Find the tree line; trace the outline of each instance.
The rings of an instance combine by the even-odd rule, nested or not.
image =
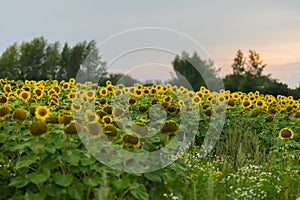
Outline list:
[[[108,78],[114,83],[121,82],[131,85],[139,81],[129,76],[120,73],[112,74],[107,72],[106,63],[102,59],[94,40],[88,42],[84,41],[71,46],[67,43],[61,44],[58,42],[50,43],[43,37],[38,37],[29,42],[15,43],[11,45],[4,51],[0,57],[0,68],[1,74],[0,78],[6,78],[16,80],[43,80],[51,78],[59,80],[66,80],[72,77],[77,77],[82,81],[98,81],[99,85],[104,84]],[[258,91],[274,95],[280,94],[288,96],[291,95],[295,98],[300,98],[300,85],[295,89],[290,89],[287,84],[282,83],[268,75],[263,75],[263,71],[267,65],[261,60],[259,53],[253,50],[249,50],[247,57],[241,50],[238,50],[231,66],[233,72],[222,79],[216,75],[221,69],[215,67],[213,60],[203,60],[196,52],[190,55],[184,51],[181,56],[177,55],[172,62],[175,73],[169,83],[176,85],[183,85],[196,91],[203,85],[207,87],[211,90],[218,90],[224,82],[225,89],[233,91],[241,91],[245,92],[254,91]]]

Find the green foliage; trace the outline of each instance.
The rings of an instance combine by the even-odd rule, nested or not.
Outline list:
[[[106,67],[105,62],[102,61],[97,48],[96,43],[94,40],[87,42],[86,41],[76,44],[71,48],[66,42],[61,50],[60,42],[49,43],[44,37],[33,38],[32,42],[23,42],[19,45],[15,43],[7,48],[0,57],[0,62],[1,78],[7,78],[17,80],[46,80],[50,76],[55,79],[60,80],[66,80],[77,75],[78,71],[80,72],[82,81],[87,81],[98,82],[98,80],[106,76]]]
[[[203,60],[198,56],[196,52],[191,56],[187,53],[183,52],[181,56],[176,56],[172,63],[174,70],[176,73],[177,77],[175,77],[171,80],[171,84],[176,85],[182,85],[190,89],[189,84],[195,92],[202,86],[208,87],[211,90],[220,90],[220,84],[221,80],[216,77],[217,73],[220,69],[216,69],[212,60]]]

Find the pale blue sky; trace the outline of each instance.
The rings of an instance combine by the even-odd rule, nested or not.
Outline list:
[[[221,75],[231,72],[230,66],[235,53],[239,48],[246,53],[250,48],[258,51],[267,65],[266,73],[272,73],[276,77],[292,86],[298,85],[300,74],[300,1],[287,0],[243,1],[238,0],[216,1],[186,1],[172,0],[160,1],[156,0],[148,1],[129,0],[125,1],[108,1],[90,0],[84,1],[74,0],[54,1],[31,0],[23,1],[12,0],[8,1],[0,0],[0,23],[1,27],[0,52],[4,51],[6,47],[15,42],[29,41],[35,37],[43,36],[51,42],[55,41],[66,42],[73,44],[81,41],[95,39],[98,43],[118,32],[138,27],[151,26],[170,28],[187,34],[203,45],[217,65],[222,68]],[[194,49],[183,49],[190,52]],[[177,45],[183,45],[179,40]]]

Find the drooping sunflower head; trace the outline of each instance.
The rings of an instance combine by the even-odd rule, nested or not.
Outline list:
[[[58,117],[59,121],[60,124],[64,124],[65,125],[69,124],[73,119],[74,121],[74,117],[72,112],[70,111],[63,111],[65,112],[61,112]]]
[[[294,133],[291,129],[287,128],[282,128],[279,133],[279,137],[281,140],[292,139],[294,137]]]
[[[134,135],[124,134],[126,135],[123,135],[121,140],[122,142],[122,144],[126,144],[126,145],[135,147],[136,148],[140,147],[141,144],[140,139],[140,138]]]
[[[67,135],[76,135],[81,132],[81,127],[73,121],[71,122],[66,126],[64,128],[64,133]]]
[[[132,125],[131,130],[135,133],[136,133],[143,137],[147,135],[148,133],[148,128],[146,124],[142,122],[135,121]]]
[[[113,125],[108,125],[104,127],[104,133],[108,138],[112,140],[116,140],[118,137],[118,132],[117,128]]]
[[[12,116],[12,120],[14,121],[23,122],[25,121],[27,117],[27,113],[26,112],[24,109],[17,109],[13,112]]]
[[[265,122],[268,123],[273,122],[274,121],[274,117],[271,115],[270,115],[266,117]]]
[[[170,120],[166,121],[163,125],[162,123],[161,132],[164,133],[168,133],[170,135],[176,135],[179,128],[179,125],[173,120]]]
[[[125,110],[119,107],[113,107],[112,114],[113,116],[117,118],[123,115],[125,111],[123,111]]]
[[[298,118],[296,119],[300,118],[300,110],[299,110],[297,111],[296,111],[294,115],[296,117],[294,118]]]
[[[50,109],[48,107],[44,106],[38,106],[37,108],[36,106],[35,113],[36,118],[43,120],[46,120],[50,113]]]
[[[98,122],[90,122],[92,123],[88,123],[86,126],[86,129],[87,133],[93,137],[94,138],[98,138],[100,137],[102,132],[103,132],[103,130],[101,126]]]
[[[1,121],[5,120],[8,116],[9,117],[11,109],[10,107],[6,106],[2,107],[0,107],[0,121]]]
[[[49,131],[47,126],[45,122],[43,121],[34,121],[34,123],[33,121],[29,127],[29,131],[32,136],[38,136],[48,133],[48,131]]]

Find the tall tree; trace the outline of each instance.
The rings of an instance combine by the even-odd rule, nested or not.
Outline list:
[[[14,43],[14,44],[8,47],[3,53],[0,58],[0,63],[1,77],[4,78],[10,78],[14,79],[18,77],[20,72],[19,71],[19,58],[20,56],[19,51],[20,51],[18,46],[17,43]]]
[[[210,87],[211,90],[216,90],[220,89],[220,87],[221,79],[217,78],[217,72],[221,71],[220,70],[215,68],[214,63],[212,60],[203,60],[198,56],[196,52],[194,52],[192,56],[188,56],[190,55],[184,51],[181,56],[177,55],[172,63],[173,65],[174,71],[176,72],[177,78],[175,78],[175,83],[172,84],[177,84],[186,86],[188,86],[184,84],[190,84],[192,88],[196,91],[197,90],[199,90],[200,86],[203,86]]]
[[[233,74],[236,75],[242,75],[245,71],[245,58],[243,52],[239,49],[236,54],[236,58],[235,56],[234,61],[232,65],[231,66],[233,70]]]

